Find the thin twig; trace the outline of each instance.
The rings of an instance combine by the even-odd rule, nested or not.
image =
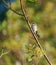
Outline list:
[[[49,64],[49,65],[53,65],[52,64],[45,53],[43,49],[36,36],[33,32],[33,29],[32,31],[31,26],[27,16],[24,9],[22,2],[22,0],[20,0],[20,3],[23,14],[27,24],[28,24],[28,25],[33,36],[36,41],[37,44],[42,51],[43,54],[45,58]]]
[[[25,16],[23,14],[11,8],[11,2],[10,5],[4,0],[2,0],[5,5],[5,7],[9,9],[18,15]]]
[[[8,54],[10,51],[9,51],[2,53],[0,56],[0,58],[4,55]]]

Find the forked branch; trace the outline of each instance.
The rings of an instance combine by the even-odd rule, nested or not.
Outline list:
[[[11,1],[9,5],[5,0],[2,0],[5,5],[5,7],[9,9],[18,15],[25,16],[23,14],[13,9],[12,9],[11,5]]]

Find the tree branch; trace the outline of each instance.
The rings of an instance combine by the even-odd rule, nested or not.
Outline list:
[[[2,49],[2,55],[1,53],[0,58],[4,55],[8,54],[10,51],[5,52],[4,53]]]
[[[18,15],[25,16],[23,14],[11,8],[11,3],[10,1],[10,5],[4,0],[2,0],[5,5],[5,7],[9,9]]]
[[[10,3],[10,9],[11,7],[11,0],[8,1],[10,1],[9,5]]]
[[[45,58],[49,64],[49,65],[53,65],[52,64],[48,58],[41,45],[38,40],[36,36],[33,32],[32,27],[31,29],[31,25],[25,12],[22,2],[22,0],[20,0],[20,3],[22,11],[23,14],[20,13],[11,8],[12,7],[8,5],[5,1],[6,0],[3,0],[3,2],[8,9],[9,9],[18,15],[24,16],[25,19],[28,26],[29,27],[32,34],[36,42],[36,43],[42,51],[43,54]]]
[[[20,0],[20,3],[22,11],[23,14],[27,24],[30,29],[31,32],[36,42],[36,43],[42,51],[43,54],[45,58],[49,64],[49,65],[53,65],[52,64],[45,53],[43,49],[36,36],[33,32],[33,29],[32,31],[31,26],[27,16],[24,9],[23,5],[22,0]]]

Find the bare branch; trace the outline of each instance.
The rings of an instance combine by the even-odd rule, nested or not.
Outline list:
[[[2,0],[5,5],[5,7],[9,9],[18,15],[25,16],[23,14],[11,8],[11,3],[9,4],[4,0]]]
[[[23,0],[20,0],[20,3],[23,14],[27,24],[28,24],[28,25],[33,36],[36,42],[36,43],[42,51],[43,54],[45,58],[49,64],[49,65],[53,65],[52,64],[45,53],[43,49],[36,36],[33,32],[32,28],[31,30],[31,25],[30,24],[27,16],[25,12],[24,7],[22,1]]]

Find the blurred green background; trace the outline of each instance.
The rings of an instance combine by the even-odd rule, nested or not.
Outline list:
[[[5,8],[3,3],[1,2],[3,1],[0,1],[0,56],[1,54],[2,47],[6,47],[4,49],[4,51],[10,51],[10,53],[3,55],[0,59],[0,65],[35,65],[36,62],[37,64],[38,61],[38,64],[39,65],[48,65],[48,64],[44,57],[43,58],[43,53],[42,55],[41,51],[37,45],[36,47],[36,43],[32,35],[26,22],[24,18],[25,17],[19,16],[11,11],[12,10],[9,10]],[[31,24],[34,22],[37,24],[39,32],[38,30],[38,32],[40,36],[39,41],[46,53],[46,54],[51,62],[52,62],[52,65],[56,65],[56,0],[24,0],[25,7],[26,11],[26,13],[29,19]],[[17,11],[22,13],[20,6],[20,2],[21,1],[17,0],[13,2],[12,1],[11,7]],[[39,63],[38,60],[40,57],[40,59]],[[2,5],[3,4],[3,7]],[[32,56],[33,55],[35,56]]]

